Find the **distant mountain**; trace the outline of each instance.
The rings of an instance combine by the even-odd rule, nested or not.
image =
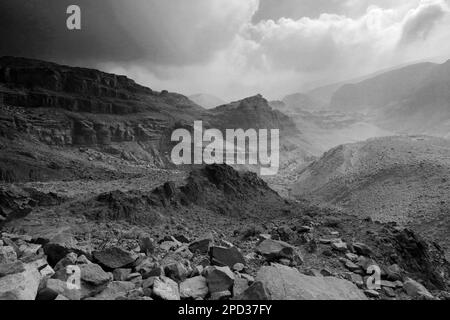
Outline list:
[[[209,109],[222,105],[227,103],[223,100],[215,96],[207,94],[197,94],[189,96],[189,99],[199,105],[206,109]]]
[[[293,121],[285,114],[277,110],[272,109],[267,100],[260,95],[251,97],[212,109],[210,111],[214,118],[212,121],[218,128],[241,128],[245,129],[254,128],[280,129],[281,132],[297,133],[298,131]]]
[[[320,102],[311,96],[306,94],[301,93],[297,93],[295,94],[289,95],[283,98],[283,102],[288,110],[299,110],[297,109],[306,110],[316,110],[322,108],[323,106]]]
[[[430,239],[438,241],[450,252],[450,240],[447,235],[450,228],[450,204],[448,197],[450,190],[450,140],[423,136],[380,138],[342,146],[332,149],[300,172],[291,190],[291,196],[298,199],[307,199],[348,209],[356,215],[384,222],[394,221],[403,226],[411,227]]]
[[[426,63],[417,64],[385,73],[359,83],[344,85],[333,95],[330,106],[335,110],[365,113],[373,117],[375,122],[384,128],[402,133],[421,134],[430,134],[450,137],[450,61],[442,64]]]

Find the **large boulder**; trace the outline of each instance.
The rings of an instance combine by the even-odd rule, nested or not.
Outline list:
[[[302,262],[302,259],[296,248],[286,242],[273,240],[271,239],[266,239],[259,243],[256,248],[256,252],[257,252],[265,257],[270,261],[275,261],[281,259],[298,260],[298,262]]]
[[[68,253],[86,254],[90,254],[90,248],[86,247],[79,246],[76,240],[73,235],[67,232],[62,231],[49,239],[41,238],[37,240],[43,244],[44,251],[48,258],[50,265],[54,266],[62,259],[66,257]]]
[[[116,281],[109,283],[106,289],[104,290],[99,294],[94,297],[95,300],[116,300],[117,298],[126,296],[127,293],[135,289],[135,285],[131,282]]]
[[[25,266],[25,271],[18,273],[8,275],[0,278],[0,300],[35,300],[39,287],[41,280],[41,275],[37,268],[29,266]]]
[[[94,259],[102,266],[109,270],[113,270],[119,268],[123,268],[129,266],[135,262],[136,258],[131,252],[126,251],[121,248],[117,247],[113,247],[100,251],[95,251],[93,254]]]
[[[214,246],[210,248],[210,253],[211,259],[213,264],[221,266],[227,266],[231,268],[238,263],[245,265],[245,261],[244,257],[238,248],[233,246],[229,248],[222,247]]]
[[[191,252],[206,255],[209,251],[210,247],[213,243],[214,242],[213,237],[212,235],[207,235],[207,236],[192,242],[188,247]]]
[[[79,295],[81,299],[94,296],[105,290],[112,279],[112,276],[106,272],[97,264],[83,264],[85,265],[72,266],[68,266],[64,269],[65,273],[59,270],[54,277],[66,284],[64,290],[70,289],[79,291]],[[64,295],[64,292],[54,290],[57,292]],[[60,284],[56,285],[60,287]]]
[[[231,292],[235,280],[235,276],[229,267],[208,267],[205,271],[208,286],[210,293],[222,292],[230,290]]]
[[[13,247],[11,246],[0,246],[0,264],[5,264],[14,263],[17,259],[17,254]]]
[[[155,279],[154,278],[153,291],[153,295],[156,297],[160,299],[167,300],[180,300],[180,295],[179,288],[177,283],[171,279],[164,276],[162,276]]]
[[[415,299],[433,299],[433,295],[421,284],[414,280],[408,278],[404,283],[403,288],[407,294],[411,297]]]
[[[284,266],[275,264],[269,267],[263,267],[258,273],[256,277],[256,282],[260,282],[264,287],[266,292],[271,300],[365,300],[367,299],[363,292],[352,283],[346,280],[339,279],[332,277],[314,277],[303,275],[296,269],[291,268]]]
[[[206,279],[202,276],[196,276],[198,277],[191,278],[186,280],[180,284],[180,295],[182,299],[192,299],[205,298],[205,297],[208,293],[208,288]]]

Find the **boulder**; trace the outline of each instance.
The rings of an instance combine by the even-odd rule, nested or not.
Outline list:
[[[198,277],[191,278],[184,281],[180,284],[180,295],[182,299],[192,299],[205,298],[205,297],[208,293],[208,287],[206,279],[202,276],[196,276]]]
[[[81,299],[94,296],[98,294],[104,290],[112,279],[112,277],[107,273],[97,264],[83,264],[85,265],[73,266],[67,266],[64,273],[59,269],[55,276],[59,280],[66,284],[56,283],[52,284],[59,289],[54,291],[58,293],[62,294],[72,300],[77,300],[78,295]],[[72,298],[65,294],[66,290],[73,291],[70,293]]]
[[[136,258],[131,252],[126,251],[121,248],[117,247],[112,247],[99,251],[95,251],[93,254],[94,259],[102,266],[108,270],[112,270],[129,266],[135,262]]]
[[[210,293],[219,292],[224,291],[231,290],[233,286],[235,278],[234,274],[229,267],[207,267],[205,271],[208,286]]]
[[[209,300],[216,301],[222,300],[226,300],[230,298],[231,298],[232,294],[229,290],[225,290],[227,291],[215,292],[210,295],[210,296]]]
[[[407,294],[411,297],[415,299],[432,299],[434,298],[432,294],[421,284],[416,281],[411,279],[407,279],[404,283],[403,288]]]
[[[95,300],[116,300],[117,298],[126,296],[127,293],[135,289],[135,287],[134,283],[130,282],[119,281],[115,281],[110,283],[109,283],[107,287],[99,294],[94,297]]]
[[[363,292],[352,283],[346,280],[329,277],[312,277],[301,274],[298,270],[284,266],[274,264],[273,266],[261,268],[256,277],[256,282],[262,283],[271,300],[365,300],[366,298]]]
[[[188,276],[190,272],[186,266],[181,262],[174,262],[163,266],[164,270],[164,274],[168,277],[178,282],[184,281]]]
[[[347,244],[344,242],[341,241],[337,242],[333,242],[331,245],[332,248],[337,251],[342,252],[347,252],[348,250]]]
[[[192,253],[196,253],[204,255],[208,254],[210,247],[213,243],[213,235],[209,235],[205,237],[195,241],[190,244],[189,245],[189,249]]]
[[[302,260],[301,256],[297,252],[296,248],[285,242],[268,239],[262,241],[256,248],[256,252],[257,252],[265,257],[270,261],[274,261],[285,258],[291,260],[295,260],[296,258],[301,261]]]
[[[150,255],[154,253],[156,247],[154,239],[148,236],[142,236],[139,240],[139,244],[141,251],[147,255]]]
[[[36,298],[41,280],[41,275],[37,269],[29,266],[25,266],[25,271],[18,273],[7,275],[0,278],[0,300],[34,300]]]
[[[213,264],[220,266],[227,266],[233,268],[236,264],[241,263],[239,264],[245,265],[245,261],[244,257],[238,248],[236,247],[227,248],[223,247],[214,246],[210,248],[210,253],[211,259]]]
[[[0,248],[0,264],[7,264],[15,262],[17,259],[17,254],[13,247],[11,246],[3,246],[1,247]]]
[[[54,266],[62,259],[72,252],[79,254],[90,254],[90,249],[86,247],[78,246],[77,242],[71,234],[69,233],[62,232],[51,238],[48,242],[43,245],[45,255],[47,255],[50,265]]]
[[[233,289],[233,295],[235,296],[239,296],[249,288],[249,284],[247,279],[237,277],[234,282]]]
[[[48,298],[44,300],[50,300],[54,299],[59,296],[63,296],[70,300],[81,300],[82,296],[81,290],[74,287],[69,287],[66,281],[64,281],[57,279],[48,279],[45,290],[46,290],[45,294]]]
[[[153,286],[153,295],[158,298],[165,300],[180,300],[180,296],[178,284],[176,282],[169,278],[162,276],[154,279]]]
[[[373,250],[370,247],[363,243],[353,243],[352,246],[357,254],[369,257],[373,254]]]
[[[17,261],[9,263],[1,264],[0,265],[0,277],[3,277],[7,275],[19,273],[24,272],[25,270],[24,264],[20,261]]]
[[[378,298],[380,297],[380,293],[378,291],[374,290],[365,290],[364,293],[365,293],[367,297],[374,298]]]
[[[131,273],[132,271],[132,269],[120,268],[119,269],[115,269],[113,272],[113,276],[115,281],[126,281]]]
[[[242,293],[234,298],[235,300],[252,301],[263,301],[270,300],[270,295],[262,282],[255,282],[248,288]]]

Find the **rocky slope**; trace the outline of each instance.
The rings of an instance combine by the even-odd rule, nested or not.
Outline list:
[[[113,179],[142,174],[145,170],[171,167],[170,152],[173,145],[170,141],[170,135],[177,127],[192,129],[195,120],[203,120],[205,128],[231,129],[250,128],[281,129],[281,145],[288,150],[298,149],[302,156],[307,154],[298,138],[300,134],[295,125],[287,116],[271,109],[263,97],[255,96],[210,110],[205,110],[184,96],[166,91],[158,92],[139,85],[127,78],[94,70],[64,66],[46,62],[21,58],[3,57],[0,61],[0,146],[2,150],[0,158],[0,179],[7,182],[22,181],[73,180],[94,177],[106,179]]]
[[[448,250],[449,246],[448,231],[450,227],[448,195],[450,184],[450,140],[421,136],[409,137],[405,136],[374,139],[359,143],[341,146],[332,150],[300,172],[290,194],[294,197],[312,199],[345,208],[360,216],[370,217],[383,222],[396,221],[401,225],[410,227],[427,237],[438,242]]]
[[[216,300],[321,299],[333,300],[350,299],[448,299],[449,265],[440,250],[410,231],[353,217],[342,212],[284,200],[253,174],[237,172],[226,166],[209,166],[194,171],[181,184],[165,183],[158,187],[145,189],[102,193],[100,188],[90,197],[75,195],[64,199],[60,193],[47,193],[37,185],[24,184],[8,190],[9,203],[1,205],[12,213],[20,206],[31,210],[13,218],[3,226],[0,244],[0,299],[37,300],[162,300],[188,300],[201,299]],[[372,287],[370,266],[378,266],[381,282]],[[69,275],[79,275],[78,282]],[[68,286],[68,281],[76,286]]]
[[[292,119],[280,112],[273,110],[262,96],[252,97],[211,110],[204,110],[182,95],[165,92],[156,92],[138,85],[126,78],[97,71],[63,66],[28,59],[0,58],[0,90],[2,97],[0,124],[0,299],[37,300],[105,300],[126,299],[139,300],[304,299],[448,299],[449,266],[441,249],[409,230],[356,217],[344,211],[284,199],[256,175],[220,165],[191,168],[173,168],[168,164],[169,136],[174,128],[191,128],[193,120],[204,120],[204,128],[281,128],[282,151],[303,161],[308,145]],[[368,267],[377,267],[382,281],[373,288]]]

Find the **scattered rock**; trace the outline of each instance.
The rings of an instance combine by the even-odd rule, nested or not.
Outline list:
[[[378,291],[374,290],[365,290],[364,292],[368,297],[373,298],[378,298],[380,297],[380,293]]]
[[[93,254],[94,259],[102,266],[109,270],[113,270],[119,268],[123,268],[128,266],[134,263],[136,259],[133,254],[118,247],[113,247],[100,251],[95,251]]]
[[[233,295],[235,296],[239,296],[245,292],[249,287],[249,285],[248,280],[247,280],[243,278],[237,277],[234,282],[233,289]]]
[[[300,264],[302,262],[302,258],[297,252],[296,248],[285,242],[268,239],[263,241],[257,246],[256,251],[257,252],[265,257],[270,261],[274,261],[285,258],[292,260],[299,260]]]
[[[1,247],[0,248],[0,264],[7,264],[15,262],[17,259],[17,254],[13,247],[9,246],[3,246]]]
[[[53,266],[58,262],[69,254],[69,253],[74,252],[78,254],[84,254],[90,251],[89,248],[85,248],[78,246],[76,241],[71,234],[62,232],[51,238],[48,243],[44,244],[44,251],[48,258],[49,263]]]
[[[228,291],[216,292],[212,293],[210,297],[210,300],[216,301],[221,300],[225,300],[231,298],[232,295],[230,291],[226,290]]]
[[[234,247],[229,248],[213,246],[210,250],[210,254],[211,258],[213,264],[220,266],[227,266],[233,268],[235,264],[240,264],[245,265],[245,261],[244,257],[238,248],[233,246]]]
[[[146,255],[150,255],[154,253],[156,247],[154,239],[148,236],[142,236],[139,240],[139,244],[141,252],[145,253]]]
[[[348,251],[348,248],[346,243],[341,241],[339,242],[333,242],[331,243],[331,247],[335,250],[340,252],[344,252]]]
[[[395,292],[392,288],[388,287],[383,287],[382,289],[384,294],[388,297],[393,298],[397,297],[396,296]]]
[[[352,245],[354,249],[357,254],[369,257],[373,254],[373,250],[370,247],[363,243],[353,243]]]
[[[14,261],[16,262],[6,263],[0,264],[0,277],[3,277],[7,275],[13,274],[20,273],[25,271],[24,264],[20,261]]]
[[[171,279],[164,276],[162,276],[154,279],[153,288],[153,295],[161,299],[166,300],[180,300],[180,295],[178,285],[176,282]]]
[[[231,290],[234,283],[235,277],[234,273],[230,269],[229,267],[207,267],[205,271],[208,287],[211,293],[224,291]]]
[[[245,267],[245,265],[241,263],[236,263],[233,267],[233,271],[240,272],[244,271]]]
[[[115,269],[113,272],[113,276],[115,281],[126,281],[131,273],[132,270],[128,268],[118,268],[120,269]]]
[[[164,266],[164,274],[168,277],[175,281],[180,282],[184,281],[188,276],[190,272],[186,266],[183,263],[179,262],[174,262]]]
[[[214,236],[210,235],[198,240],[197,240],[193,242],[189,245],[189,249],[191,252],[200,254],[205,255],[209,253],[210,247],[213,243],[213,237]]]
[[[407,279],[404,283],[403,288],[407,294],[411,297],[415,299],[434,299],[433,295],[421,284],[411,279]]]
[[[0,278],[0,300],[35,300],[37,295],[39,286],[41,279],[41,275],[37,269],[35,268],[25,266],[25,271],[18,273],[7,275]]]
[[[206,279],[202,276],[198,276],[186,280],[181,283],[180,284],[180,297],[183,299],[190,299],[205,298],[208,293],[208,287]]]
[[[358,255],[351,253],[346,253],[345,255],[347,259],[353,262],[357,262],[358,260]]]
[[[241,294],[237,296],[235,296],[235,300],[250,301],[265,301],[270,300],[270,296],[262,282],[255,282],[247,289]]]
[[[361,267],[352,262],[348,260],[345,263],[345,267],[349,270],[354,272],[355,271],[360,270]]]
[[[120,297],[124,296],[129,292],[136,288],[135,287],[134,283],[130,282],[116,281],[109,283],[105,290],[104,290],[99,294],[94,297],[94,299],[99,300],[115,300]]]
[[[59,280],[60,279],[49,279],[46,284],[46,291],[48,291],[44,294],[48,297],[44,300],[50,300],[54,299],[59,295],[63,296],[70,300],[80,300],[82,297],[81,290],[77,288],[68,286],[67,282]]]

